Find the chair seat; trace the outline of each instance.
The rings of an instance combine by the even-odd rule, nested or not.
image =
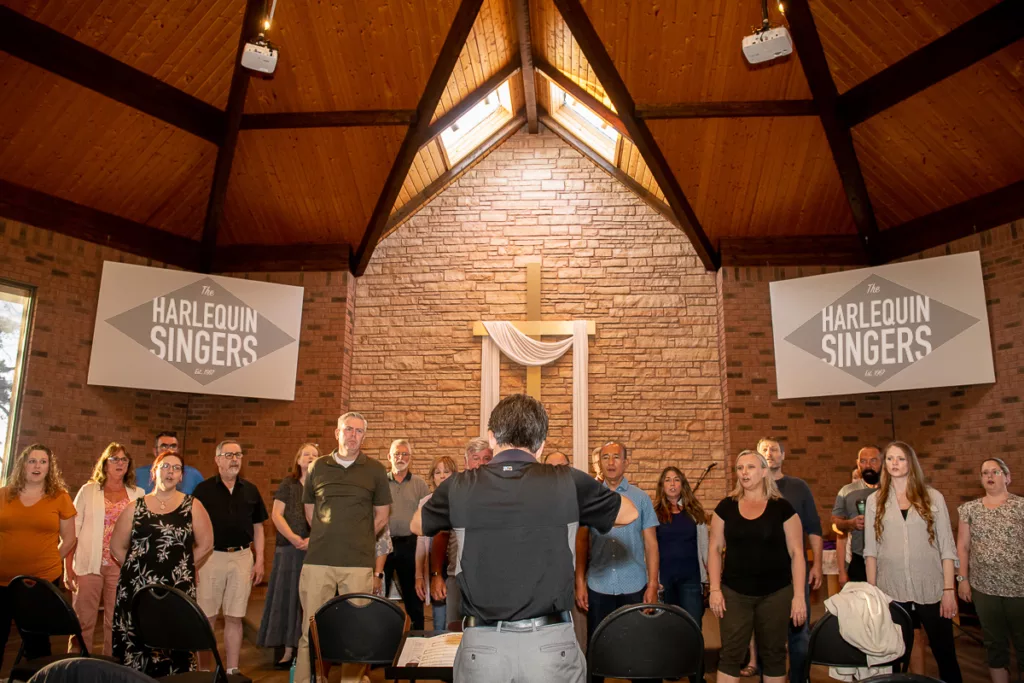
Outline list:
[[[72,658],[79,658],[83,655],[79,653],[65,653],[35,658],[30,660],[23,660],[17,665],[12,667],[9,677],[9,682],[14,683],[17,681],[27,681],[37,672],[45,666],[54,662]],[[101,655],[93,655],[92,658],[118,663],[114,658]]]
[[[162,677],[156,680],[169,683],[214,683],[213,673],[209,671],[195,671],[187,673],[175,674]],[[228,674],[227,679],[228,683],[252,683],[252,679],[241,674]]]

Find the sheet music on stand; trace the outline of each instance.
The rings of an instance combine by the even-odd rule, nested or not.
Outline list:
[[[446,633],[441,635],[430,637],[407,637],[397,663],[398,667],[416,666],[421,667],[440,667],[449,668],[453,667],[456,654],[462,638],[462,633]]]

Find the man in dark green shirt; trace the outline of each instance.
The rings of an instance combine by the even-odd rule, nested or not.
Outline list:
[[[391,498],[386,470],[382,464],[360,452],[367,424],[361,414],[349,412],[339,418],[336,434],[339,444],[337,450],[316,460],[310,467],[303,493],[305,513],[311,527],[308,549],[300,577],[299,592],[304,625],[323,604],[338,594],[372,592],[375,561],[375,539],[388,523]],[[310,680],[307,630],[303,629],[298,645],[295,681]],[[359,681],[365,666],[342,665],[342,681]]]

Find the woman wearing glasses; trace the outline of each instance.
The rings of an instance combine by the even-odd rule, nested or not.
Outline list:
[[[116,589],[120,568],[110,557],[110,542],[115,524],[122,511],[132,502],[144,495],[144,491],[136,486],[132,459],[121,444],[113,442],[106,447],[95,465],[90,479],[79,491],[75,499],[77,541],[73,552],[65,557],[65,585],[73,595],[73,605],[80,622],[85,643],[91,650],[94,640],[94,632],[100,603],[104,604],[103,643],[103,655],[111,656],[112,649],[111,633]]]
[[[213,550],[213,531],[209,516],[200,501],[177,490],[182,475],[184,464],[182,455],[165,451],[157,454],[152,467],[156,475],[153,492],[128,504],[116,523],[110,542],[110,556],[121,565],[112,631],[113,641],[113,656],[126,665],[141,671],[154,678],[196,670],[194,653],[148,650],[137,641],[132,622],[131,604],[138,589],[152,582],[176,587],[196,600],[196,570]]]

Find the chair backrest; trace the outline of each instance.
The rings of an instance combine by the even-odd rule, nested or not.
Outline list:
[[[891,674],[884,674],[866,679],[860,683],[942,683],[941,680],[923,675],[902,673],[895,673]]]
[[[20,633],[43,636],[75,636],[84,656],[88,658],[89,652],[81,633],[81,625],[72,606],[58,589],[49,581],[32,576],[20,575],[12,579],[8,588],[8,592],[13,618]]]
[[[661,604],[637,604],[619,608],[602,620],[592,636],[588,650],[588,668],[590,675],[628,679],[674,679],[690,676],[702,681],[704,670],[704,641],[700,626],[689,614],[677,606]]]
[[[131,608],[134,630],[139,640],[146,648],[194,652],[212,651],[215,659],[214,681],[224,678],[224,668],[217,649],[216,637],[206,616],[196,602],[184,592],[174,587],[157,584],[149,584],[140,589],[133,598]]]
[[[29,683],[94,683],[99,680],[108,683],[156,683],[154,679],[139,671],[107,660],[94,658],[70,658],[54,662],[43,667],[29,679]]]
[[[866,654],[843,639],[840,632],[838,617],[826,611],[814,626],[811,632],[808,645],[808,654],[802,681],[810,681],[810,665],[815,664],[830,666],[859,667],[867,666]],[[914,638],[912,620],[905,610],[896,603],[889,604],[892,621],[899,626],[903,634],[905,649],[903,656],[883,665],[892,665],[895,671],[907,671]]]
[[[316,642],[310,637],[310,654],[314,670],[317,655],[323,661],[337,663],[341,662],[364,663],[374,665],[390,665],[393,661],[405,629],[406,616],[400,607],[390,600],[370,594],[353,593],[337,596],[327,602],[317,610],[313,617],[317,633]]]

